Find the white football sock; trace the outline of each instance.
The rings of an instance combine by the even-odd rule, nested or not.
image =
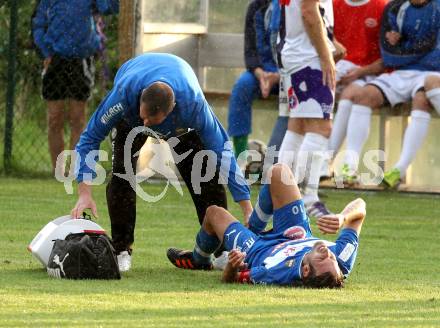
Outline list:
[[[320,173],[320,170],[328,152],[328,138],[316,133],[306,133],[302,144],[299,150],[297,163],[295,173],[295,177],[299,183],[304,180],[303,200],[305,204],[310,204],[319,201],[318,193]]]
[[[401,179],[404,177],[407,169],[415,157],[418,150],[421,146],[427,134],[429,128],[429,124],[431,117],[430,113],[417,109],[413,109],[411,113],[411,120],[405,131],[404,136],[402,148],[399,160],[394,167],[400,170]]]
[[[440,115],[440,88],[435,88],[428,91],[426,91],[426,95],[429,100],[439,115]]]
[[[294,173],[295,167],[295,158],[300,148],[304,138],[304,136],[299,134],[292,131],[287,130],[284,137],[279,151],[278,162],[288,165]]]
[[[350,117],[351,109],[353,104],[351,100],[345,99],[341,99],[338,103],[337,111],[333,120],[333,126],[331,135],[329,139],[329,150],[333,152],[333,157],[338,152],[344,139],[346,135],[348,122]]]
[[[357,171],[359,157],[363,147],[369,135],[371,120],[372,109],[366,106],[354,104],[352,107],[351,114],[348,122],[347,133],[347,153],[345,157],[345,162],[353,171]]]

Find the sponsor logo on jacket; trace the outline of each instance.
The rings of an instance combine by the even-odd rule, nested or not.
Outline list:
[[[124,109],[121,103],[120,102],[115,105],[109,108],[107,112],[103,114],[103,115],[100,120],[102,124],[108,124],[108,123],[112,118],[124,110],[122,109]]]

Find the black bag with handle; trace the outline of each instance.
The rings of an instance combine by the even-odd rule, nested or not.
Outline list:
[[[74,234],[70,234],[63,240],[59,239],[55,241],[48,263],[47,271],[50,276],[58,278],[75,279],[119,279],[121,278],[117,261],[116,254],[111,241],[108,236],[104,234],[84,233],[78,233]]]

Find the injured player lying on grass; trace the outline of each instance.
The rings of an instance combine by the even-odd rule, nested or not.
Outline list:
[[[342,288],[345,280],[353,268],[358,248],[359,236],[366,213],[366,204],[361,198],[357,199],[348,204],[340,214],[324,216],[317,220],[317,225],[321,232],[328,234],[335,234],[341,230],[335,243],[313,237],[299,189],[289,168],[281,164],[275,164],[271,170],[271,183],[262,187],[256,205],[249,222],[249,228],[245,227],[226,210],[216,206],[209,207],[201,228],[197,235],[194,251],[187,251],[173,248],[168,249],[167,255],[170,261],[177,267],[186,269],[213,270],[211,256],[222,243],[229,252],[228,262],[223,272],[222,281],[261,284],[269,284],[291,286],[300,286],[316,288]],[[269,220],[273,215],[273,229],[263,232]]]

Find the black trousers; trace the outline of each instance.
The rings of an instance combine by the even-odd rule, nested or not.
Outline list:
[[[125,174],[124,159],[124,147],[127,136],[131,130],[125,122],[121,122],[116,128],[116,135],[113,141],[113,157],[112,162],[113,166],[112,175],[107,187],[106,195],[109,214],[111,222],[112,237],[116,252],[127,250],[131,251],[131,246],[134,241],[134,234],[136,219],[136,194],[129,182],[116,176],[114,173],[118,173]],[[177,168],[189,190],[195,207],[200,224],[202,224],[207,208],[211,205],[216,205],[227,209],[227,199],[224,185],[218,184],[218,167],[214,178],[210,182],[201,182],[201,194],[195,194],[191,181],[191,171],[195,154],[199,151],[205,149],[198,135],[195,131],[190,131],[178,137],[180,141],[174,149],[177,156],[186,152],[191,149],[192,151],[187,157],[176,164]],[[148,137],[142,134],[138,134],[133,142],[130,156],[133,173],[136,169],[137,158],[132,155],[139,151],[146,141]],[[206,169],[206,161],[203,168]]]

